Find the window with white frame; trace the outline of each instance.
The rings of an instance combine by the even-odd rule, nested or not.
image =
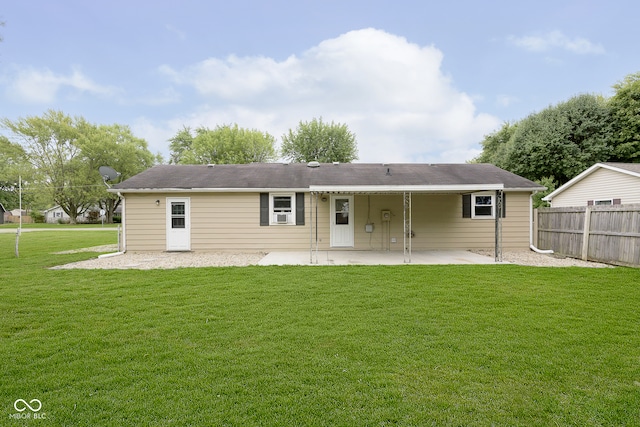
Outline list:
[[[476,193],[471,195],[471,217],[477,219],[488,218],[486,219],[495,218],[495,195],[488,193]]]
[[[295,205],[296,201],[295,193],[272,193],[270,196],[270,223],[276,225],[290,225],[296,223],[295,217],[296,207]]]

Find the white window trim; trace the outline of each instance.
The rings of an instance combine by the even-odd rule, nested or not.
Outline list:
[[[471,193],[471,219],[495,219],[496,205],[496,200],[495,193],[487,192],[481,192],[477,193]],[[476,205],[475,200],[476,196],[491,196],[491,215],[476,215]]]
[[[269,193],[269,224],[276,226],[287,226],[296,224],[296,193],[294,192],[292,193]],[[288,221],[285,223],[278,222],[274,220],[275,216],[274,207],[274,198],[279,196],[286,196],[291,198],[291,213],[288,218]]]

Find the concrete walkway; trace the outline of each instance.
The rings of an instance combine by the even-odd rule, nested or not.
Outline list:
[[[390,251],[319,251],[316,259],[316,252],[280,252],[271,252],[259,261],[257,265],[389,265],[412,264],[416,265],[427,264],[495,264],[494,258],[481,255],[466,251],[453,251],[414,251],[411,255],[410,262],[405,262],[404,252]]]

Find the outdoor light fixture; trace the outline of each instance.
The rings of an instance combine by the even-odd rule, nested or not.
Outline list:
[[[156,206],[159,206],[160,202],[160,201],[158,198],[155,202]]]

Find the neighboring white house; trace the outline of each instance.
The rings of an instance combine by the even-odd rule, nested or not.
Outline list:
[[[44,211],[45,222],[48,223],[69,222],[70,218],[64,211],[60,206],[55,206]],[[83,214],[78,216],[76,221],[81,222],[88,218],[89,210]]]
[[[552,207],[570,207],[594,205],[640,204],[640,163],[608,163],[597,163],[584,171],[542,199],[549,202]]]

